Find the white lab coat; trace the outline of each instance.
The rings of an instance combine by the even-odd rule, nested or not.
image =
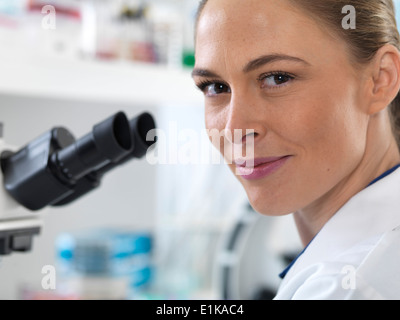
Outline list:
[[[397,170],[357,194],[330,219],[309,245],[304,252],[296,261],[283,280],[275,300],[304,299],[341,299],[400,299],[400,169]]]

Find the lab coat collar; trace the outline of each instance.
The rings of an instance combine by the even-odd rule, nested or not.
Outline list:
[[[352,198],[330,219],[297,259],[288,271],[283,281],[282,285],[289,282],[294,276],[307,267],[318,262],[332,260],[341,253],[360,242],[369,238],[392,230],[400,225],[400,168],[376,181],[376,180],[366,188]]]

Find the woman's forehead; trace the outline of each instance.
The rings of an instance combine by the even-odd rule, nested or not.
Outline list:
[[[286,0],[221,0],[209,0],[203,9],[199,19],[200,24],[202,22],[207,24],[211,23],[224,24],[235,24],[248,25],[256,21],[261,22],[266,19],[278,22],[279,19],[281,25],[286,24],[288,21],[283,20],[288,13],[296,13],[304,16],[305,20],[308,17],[300,11],[298,7],[293,6],[293,4]],[[204,16],[206,16],[206,21],[204,21]]]
[[[318,47],[325,48],[333,40],[325,34],[323,29],[319,27],[315,21],[293,6],[287,0],[245,0],[209,0],[200,17],[196,37],[196,60],[201,63],[210,64],[212,61],[215,65],[221,62],[214,60],[219,58],[225,61],[235,61],[242,64],[249,60],[263,55],[279,53],[301,57],[316,58],[320,59]]]

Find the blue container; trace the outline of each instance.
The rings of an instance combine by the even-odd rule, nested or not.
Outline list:
[[[145,286],[151,281],[152,275],[152,265],[151,256],[153,245],[153,239],[151,234],[117,230],[111,229],[103,229],[85,233],[69,234],[62,234],[57,241],[57,254],[60,272],[65,276],[77,275],[91,277],[128,277],[130,280],[130,285],[135,288]]]

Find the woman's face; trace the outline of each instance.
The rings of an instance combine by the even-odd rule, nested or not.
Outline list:
[[[243,130],[244,143],[253,137],[255,165],[252,175],[245,175],[249,168],[238,167],[233,163],[229,165],[244,187],[252,205],[258,212],[270,215],[281,215],[291,213],[320,201],[344,181],[358,166],[365,150],[368,117],[364,111],[362,72],[356,72],[348,57],[345,43],[330,36],[316,22],[284,0],[209,0],[199,20],[196,37],[196,64],[193,74],[194,81],[205,94],[206,120],[207,129],[227,130],[233,134],[235,129]],[[254,136],[245,136],[246,129],[254,130]],[[221,154],[225,148],[221,145]]]

